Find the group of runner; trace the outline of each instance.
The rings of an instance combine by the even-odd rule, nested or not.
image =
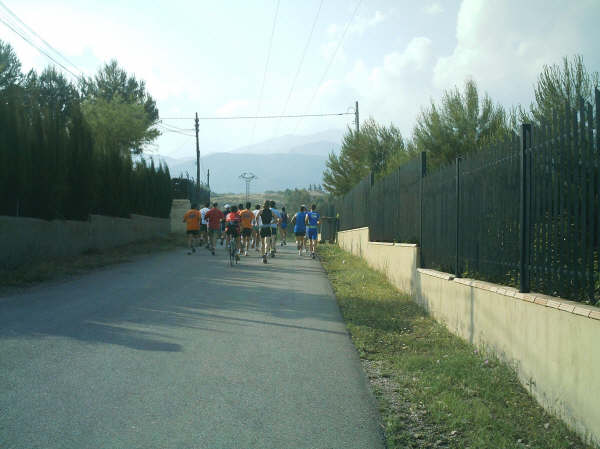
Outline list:
[[[227,248],[235,244],[237,261],[242,253],[246,257],[252,248],[261,255],[263,263],[268,263],[268,256],[275,257],[277,244],[278,230],[282,234],[281,246],[287,245],[287,231],[289,217],[284,206],[278,211],[275,201],[266,200],[262,206],[257,204],[252,211],[250,202],[236,206],[224,205],[224,212],[218,208],[218,203],[206,203],[202,209],[198,210],[197,205],[192,203],[191,208],[184,215],[183,220],[186,224],[189,249],[188,254],[193,254],[198,246],[205,246],[215,256],[217,239],[220,239],[221,246],[227,241]],[[299,256],[310,251],[311,257],[315,258],[316,246],[320,221],[320,216],[316,209],[316,205],[312,205],[310,211],[303,204],[300,209],[289,222],[293,227]]]

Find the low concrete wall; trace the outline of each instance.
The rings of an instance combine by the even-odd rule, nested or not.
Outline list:
[[[104,249],[159,236],[169,235],[170,229],[170,220],[137,215],[131,215],[130,219],[92,215],[89,221],[49,221],[31,218],[0,216],[0,268],[12,268],[42,258],[46,259],[74,255],[90,249]]]
[[[418,249],[416,245],[384,244],[368,241],[368,227],[338,233],[338,242],[341,247],[365,259],[370,266],[385,273],[392,283],[401,290],[407,292],[437,320],[444,323],[455,334],[486,350],[494,353],[514,366],[522,383],[546,410],[560,417],[587,441],[600,445],[600,383],[597,379],[600,371],[600,309],[594,307],[535,293],[523,294],[512,288],[471,279],[455,279],[453,275],[426,269],[418,269]]]

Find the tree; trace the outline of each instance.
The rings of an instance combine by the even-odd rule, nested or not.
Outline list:
[[[511,131],[504,108],[499,104],[495,104],[486,93],[481,99],[476,84],[472,79],[465,83],[463,94],[457,88],[445,91],[439,106],[432,101],[429,107],[422,109],[413,131],[413,139],[409,150],[414,153],[427,152],[429,166],[434,167],[451,163],[458,156],[481,150],[484,146],[504,137]]]
[[[92,127],[94,136],[100,145],[116,145],[119,150],[126,153],[141,154],[145,145],[153,142],[160,134],[155,125],[159,117],[156,103],[147,91],[144,80],[137,80],[135,76],[127,74],[125,70],[119,67],[115,59],[103,66],[94,77],[86,78],[81,82],[81,90],[85,99],[84,115],[88,118]],[[118,138],[113,138],[112,134],[116,128],[119,132]],[[109,122],[113,122],[112,129],[105,128]]]
[[[522,121],[527,121],[540,124],[545,121],[550,121],[555,112],[561,114],[567,105],[570,110],[578,110],[580,99],[587,103],[594,104],[594,91],[599,85],[599,72],[588,72],[581,55],[576,55],[570,58],[565,56],[561,64],[545,65],[537,80],[535,88],[535,102],[531,104],[529,114],[521,110]]]
[[[21,81],[23,76],[21,70],[21,64],[11,45],[0,40],[0,91],[10,86],[19,84]]]
[[[363,124],[358,133],[350,128],[344,136],[341,150],[339,156],[330,153],[323,177],[325,189],[336,196],[345,194],[357,183],[369,173],[373,172],[378,178],[384,176],[410,157],[400,131],[393,124],[388,127],[379,125],[371,118]]]

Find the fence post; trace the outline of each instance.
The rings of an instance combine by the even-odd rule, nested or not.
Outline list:
[[[422,252],[423,244],[423,181],[426,174],[426,152],[422,151],[421,154],[420,163],[419,196],[419,205],[420,209],[419,214],[419,267],[424,269],[423,258],[423,250]]]
[[[529,202],[531,181],[528,176],[529,165],[528,162],[528,151],[531,146],[531,135],[532,129],[531,124],[522,124],[521,129],[520,143],[521,148],[520,165],[520,293],[526,293],[530,291],[529,262],[530,217]]]
[[[456,246],[455,251],[456,255],[455,268],[455,277],[460,279],[461,274],[459,258],[460,254],[460,208],[460,170],[461,158],[460,156],[456,158],[456,224]]]

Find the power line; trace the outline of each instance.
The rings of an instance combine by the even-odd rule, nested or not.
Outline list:
[[[26,37],[13,27],[13,25],[9,24],[4,18],[0,17],[0,22],[1,22],[33,47],[41,53],[47,57],[60,67],[65,70],[77,79],[81,79],[81,75],[76,74],[68,68],[37,46]]]
[[[354,115],[354,112],[344,112],[340,113],[333,113],[311,114],[280,115],[249,116],[203,116],[198,117],[199,120],[224,120],[247,119],[263,119],[286,118],[314,117],[335,116]],[[161,117],[161,120],[194,120],[196,117]]]
[[[296,72],[289,92],[287,97],[281,114],[285,114],[286,110],[295,87],[295,85],[302,67],[308,49],[311,42],[314,31],[317,23],[324,0],[321,0],[319,6],[317,13],[312,24],[308,39],[302,53],[299,65]]]
[[[351,23],[352,23],[361,4],[363,0],[359,0],[350,18],[346,24],[346,26],[336,48],[316,88],[306,109],[307,113],[313,103],[322,84],[325,79],[332,64],[343,42]],[[294,134],[296,132],[302,120],[299,120],[294,130]]]
[[[83,74],[84,73],[78,66],[73,63],[67,58],[59,51],[50,44],[43,38],[34,30],[24,22],[11,10],[0,0],[0,6],[4,9],[14,18],[20,23],[29,31],[48,47],[50,49],[59,56],[71,66],[78,71]]]
[[[260,111],[266,78],[268,69],[272,48],[273,39],[276,26],[279,8],[280,4],[280,0],[277,0],[276,10],[274,16],[269,45],[266,63],[260,92],[256,115],[258,115]],[[251,141],[253,141],[256,127],[256,122],[254,122],[252,130]]]

